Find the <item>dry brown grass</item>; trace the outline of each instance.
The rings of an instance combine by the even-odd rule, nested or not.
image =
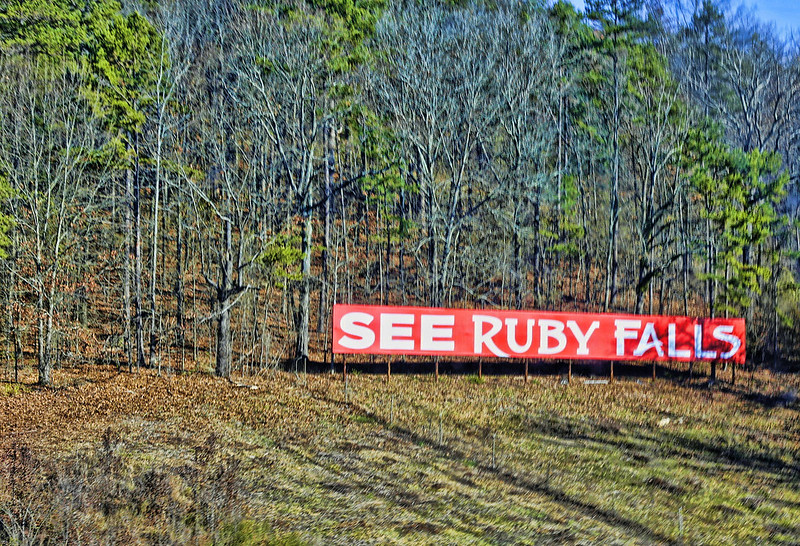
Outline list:
[[[340,376],[271,372],[228,382],[203,374],[161,375],[145,369],[136,375],[94,367],[56,371],[54,389],[27,388],[0,396],[0,451],[3,455],[0,514],[19,514],[20,503],[49,484],[61,483],[35,501],[41,535],[59,541],[164,543],[245,542],[243,536],[264,543],[291,541],[334,543],[671,543],[797,543],[800,539],[800,485],[797,478],[800,437],[797,378],[761,372],[738,387],[662,379],[655,382],[625,379],[606,385],[562,384],[561,376],[535,376],[527,385],[518,377],[487,377],[484,383],[467,376],[404,376],[350,375],[346,388]],[[83,506],[80,519],[67,509],[77,498]],[[24,472],[19,465],[25,458],[37,462]]]

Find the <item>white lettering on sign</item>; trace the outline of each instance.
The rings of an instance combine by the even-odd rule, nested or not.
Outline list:
[[[633,320],[617,319],[615,322],[615,337],[617,341],[616,348],[616,352],[617,356],[625,356],[625,340],[638,340],[638,331],[641,327],[641,320]]]
[[[668,325],[668,356],[671,358],[691,358],[691,350],[687,349],[682,349],[680,350],[676,349],[676,326],[673,322]]]
[[[731,350],[721,353],[719,358],[726,359],[730,359],[737,353],[741,346],[741,341],[737,336],[733,335],[734,327],[730,325],[722,325],[716,327],[713,332],[713,337],[718,340],[729,343],[731,346]]]
[[[455,323],[455,317],[451,315],[421,315],[420,326],[421,324],[420,349],[424,351],[454,351],[455,347],[455,342],[453,339],[453,327]]]
[[[539,320],[540,336],[539,354],[557,354],[561,352],[566,348],[567,340],[564,331],[564,324],[560,321],[545,319]],[[554,339],[557,343],[553,346],[550,346],[550,339]]]
[[[645,326],[642,336],[637,347],[634,351],[634,356],[642,356],[649,350],[655,348],[659,356],[664,356],[663,348],[663,344],[658,337],[655,330],[654,323],[648,322]]]
[[[703,345],[703,329],[702,325],[698,324],[694,326],[695,340],[695,357],[702,359],[713,359],[717,357],[717,352],[704,350]]]
[[[567,326],[572,332],[579,345],[576,354],[581,355],[589,355],[588,342],[592,335],[600,326],[600,321],[593,321],[589,328],[585,333],[581,331],[576,321],[572,320],[567,322]]]
[[[342,330],[347,334],[339,340],[339,344],[349,349],[358,350],[366,349],[372,346],[375,340],[375,333],[368,327],[374,319],[372,315],[361,312],[352,312],[346,314],[341,318],[340,325]]]
[[[484,315],[473,315],[472,319],[474,324],[474,350],[476,354],[481,354],[484,346],[496,356],[506,358],[510,356],[499,349],[492,338],[501,331],[503,322],[500,318]],[[490,326],[488,332],[483,332],[483,324],[487,322]]]
[[[380,316],[380,349],[385,350],[414,350],[414,341],[412,337],[412,327],[414,323],[414,314],[407,314],[383,313]]]
[[[745,363],[746,327],[742,319],[732,319],[567,313],[510,312],[506,311],[373,306],[340,305],[334,307],[333,348],[335,353],[363,352],[377,354],[439,354],[525,358],[565,358],[632,359],[730,360],[739,364]]]
[[[535,319],[531,319],[527,320],[526,337],[526,341],[521,345],[517,343],[516,328],[518,321],[516,318],[507,318],[505,322],[507,330],[507,339],[509,347],[512,351],[518,354],[521,354],[529,350],[533,342],[533,331],[535,324]]]

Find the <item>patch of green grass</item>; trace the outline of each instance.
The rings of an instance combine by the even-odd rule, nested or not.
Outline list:
[[[258,522],[251,519],[245,519],[232,523],[224,523],[220,530],[218,544],[225,546],[302,546],[306,543],[296,534],[277,534],[266,522]]]
[[[353,416],[352,418],[354,422],[365,424],[372,424],[376,423],[375,416],[358,414]]]
[[[0,396],[15,396],[24,393],[29,392],[30,388],[25,385],[18,383],[0,383]]]
[[[481,385],[485,383],[485,379],[481,376],[475,375],[471,375],[467,377],[467,381],[472,384],[479,385]]]

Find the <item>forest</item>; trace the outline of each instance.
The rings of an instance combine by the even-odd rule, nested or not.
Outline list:
[[[588,0],[583,14],[564,1],[262,0],[159,0],[15,0],[0,8],[0,240],[2,244],[0,341],[6,375],[17,381],[20,368],[35,366],[40,385],[50,385],[53,368],[72,362],[110,364],[127,369],[213,370],[220,377],[328,358],[331,307],[340,303],[635,313],[746,318],[749,367],[796,370],[800,327],[800,202],[796,186],[800,172],[800,50],[795,40],[722,1]]]

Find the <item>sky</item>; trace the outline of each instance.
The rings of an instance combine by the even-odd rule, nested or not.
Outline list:
[[[766,22],[773,22],[781,33],[787,34],[793,30],[796,36],[800,30],[800,2],[796,0],[746,0],[742,3],[749,7],[754,7],[756,16]]]
[[[745,7],[754,10],[755,16],[766,22],[771,22],[775,24],[777,31],[786,36],[793,30],[796,36],[800,34],[800,4],[800,0],[730,0],[730,4],[734,11],[740,6],[744,5]],[[582,10],[584,7],[584,0],[570,0],[575,6]]]

